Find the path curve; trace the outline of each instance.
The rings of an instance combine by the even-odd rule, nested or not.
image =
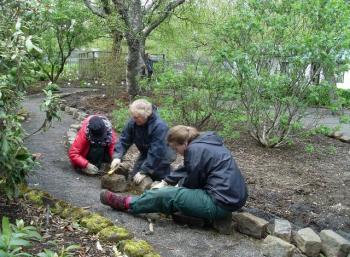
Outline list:
[[[261,241],[237,233],[229,236],[219,234],[211,230],[197,229],[192,229],[174,224],[171,220],[163,219],[154,224],[154,235],[147,235],[148,228],[148,224],[146,220],[128,214],[115,211],[108,207],[102,205],[99,200],[100,184],[100,179],[97,177],[90,177],[76,173],[71,167],[67,154],[67,150],[64,145],[66,132],[71,124],[76,123],[69,115],[62,113],[62,122],[53,122],[53,127],[46,132],[41,132],[31,137],[25,141],[26,146],[34,153],[43,153],[39,161],[41,165],[28,177],[28,182],[30,187],[42,189],[55,197],[63,200],[77,206],[84,207],[89,206],[91,211],[96,211],[109,218],[117,225],[123,226],[135,234],[136,238],[147,240],[154,248],[158,252],[164,257],[195,257],[199,256],[204,257],[261,257],[263,256],[260,250]],[[23,101],[23,106],[28,110],[30,117],[23,125],[27,133],[34,131],[40,126],[44,118],[44,114],[39,110],[39,106],[44,97],[37,95],[28,97]]]

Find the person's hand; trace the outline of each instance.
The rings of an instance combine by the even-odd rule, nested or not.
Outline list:
[[[111,163],[110,169],[111,168],[112,169],[116,169],[120,164],[121,163],[121,159],[117,158],[115,158]]]
[[[85,172],[87,174],[94,175],[98,174],[99,170],[96,166],[90,163],[88,163],[87,167],[83,169],[82,168],[83,172]]]
[[[159,189],[164,187],[168,185],[168,183],[166,181],[162,180],[160,182],[150,188],[153,189]]]
[[[137,172],[133,178],[134,183],[136,184],[140,184],[142,181],[146,176],[146,175],[139,172],[138,173]]]

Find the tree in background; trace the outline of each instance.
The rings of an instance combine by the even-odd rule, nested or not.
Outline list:
[[[88,43],[101,36],[104,32],[99,25],[100,23],[96,17],[87,12],[85,7],[83,4],[76,1],[73,2],[68,0],[45,0],[40,2],[40,15],[38,15],[37,24],[40,34],[37,33],[36,39],[43,51],[43,58],[36,58],[36,61],[51,82],[56,82],[63,71],[67,60],[74,49]]]
[[[128,47],[127,69],[126,82],[129,94],[133,99],[139,92],[139,87],[137,77],[140,73],[142,65],[144,65],[145,55],[145,43],[147,38],[151,33],[155,29],[167,18],[171,16],[172,12],[179,6],[185,2],[185,0],[170,0],[166,1],[158,0],[153,1],[127,0],[113,0],[114,7],[123,23],[123,33],[127,43]],[[107,5],[109,1],[99,0],[103,9]],[[97,8],[90,0],[87,6]]]
[[[232,3],[231,15],[217,24],[214,41],[217,56],[231,72],[234,82],[231,87],[238,87],[241,96],[240,100],[247,117],[247,125],[251,135],[265,147],[276,147],[288,143],[292,134],[300,127],[299,122],[304,113],[308,91],[314,80],[314,75],[319,73],[319,70],[315,71],[311,77],[306,74],[308,66],[313,63],[318,63],[320,68],[333,75],[337,73],[337,61],[342,53],[349,46],[349,5],[343,1],[283,1],[273,2],[269,1],[243,0]],[[320,20],[318,14],[327,17]],[[348,64],[348,59],[343,61]]]

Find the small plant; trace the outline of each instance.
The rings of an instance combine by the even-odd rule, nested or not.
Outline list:
[[[74,256],[74,250],[80,249],[80,246],[78,245],[71,245],[67,247],[65,247],[63,246],[59,253],[57,253],[53,251],[46,249],[43,250],[45,251],[36,255],[39,257],[67,257]]]
[[[48,84],[45,88],[46,92],[47,91],[57,92],[60,91],[60,88],[57,84],[53,83],[48,83]]]
[[[340,117],[340,123],[349,124],[350,122],[350,116],[348,115],[343,115],[341,116]]]
[[[40,240],[41,236],[37,232],[35,228],[31,226],[24,226],[23,220],[16,221],[16,225],[10,224],[8,217],[2,217],[2,228],[0,231],[0,256],[7,256],[11,257],[18,256],[31,256],[31,255],[22,251],[23,247],[27,247],[30,246],[30,240]]]
[[[305,151],[309,154],[311,154],[315,152],[315,148],[312,144],[308,144],[305,148]]]

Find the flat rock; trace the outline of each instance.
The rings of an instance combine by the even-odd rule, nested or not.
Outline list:
[[[348,255],[350,251],[350,242],[335,232],[331,230],[323,230],[320,232],[320,236],[322,243],[322,252],[328,257],[349,257]]]
[[[295,246],[279,238],[274,236],[269,235],[264,239],[262,247],[264,255],[264,256],[271,257],[292,257],[295,250]]]
[[[238,213],[233,213],[233,219],[237,224],[237,230],[242,233],[256,238],[260,239],[265,237],[267,232],[268,221],[265,220],[255,216],[247,212],[236,212]]]
[[[273,235],[286,241],[286,242],[290,242],[291,240],[291,236],[292,230],[291,225],[289,221],[284,219],[275,219],[275,220],[272,232]]]
[[[299,249],[306,255],[312,257],[318,257],[321,250],[321,240],[319,236],[310,228],[303,228],[305,229],[300,229],[294,236],[294,240]]]
[[[109,174],[102,176],[101,181],[101,187],[105,189],[107,189],[113,192],[125,192],[127,189],[127,184],[125,176],[117,174],[107,175]]]

